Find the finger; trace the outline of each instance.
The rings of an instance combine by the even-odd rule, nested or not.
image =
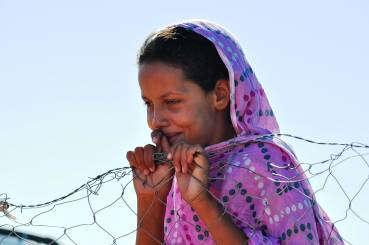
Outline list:
[[[154,130],[151,132],[151,137],[154,143],[156,143],[155,141],[162,135],[162,131],[158,129]]]
[[[151,172],[154,172],[155,170],[155,166],[153,156],[154,150],[154,146],[152,145],[146,145],[144,148],[144,160],[146,167],[148,167]]]
[[[136,163],[136,162],[134,158],[134,153],[132,151],[128,151],[126,154],[126,157],[131,167],[135,168],[136,166],[137,168]]]
[[[188,150],[189,152],[190,146],[186,144],[183,144],[183,146],[181,150],[181,162],[182,172],[186,174],[188,170],[188,165],[187,154]]]
[[[199,166],[203,168],[206,168],[208,163],[207,157],[204,155],[204,151],[202,147],[200,145],[196,145],[191,149],[191,153],[193,157],[193,161]]]
[[[140,176],[143,172],[142,168],[137,163],[135,158],[134,153],[133,151],[129,151],[126,156],[132,169],[133,169],[133,172],[134,176]]]
[[[196,167],[196,163],[194,162],[192,162],[192,163],[188,165],[188,171],[191,175],[192,173]]]
[[[181,156],[181,150],[182,144],[177,144],[173,147],[172,148],[170,154],[172,155],[173,163],[174,168],[175,166],[175,170],[178,174],[181,170],[180,164]]]
[[[194,160],[194,156],[196,152],[196,147],[192,146],[188,149],[187,154],[187,161],[189,165],[193,165]]]
[[[145,175],[148,175],[150,172],[148,168],[146,166],[144,162],[144,151],[143,147],[136,147],[134,157],[135,155],[136,162],[139,167],[143,171]]]
[[[161,140],[162,142],[161,137],[158,137],[156,141],[156,151],[159,152],[163,152],[163,151],[161,144]]]
[[[158,152],[162,152],[161,142],[161,138],[163,134],[160,130],[154,130],[151,134],[152,140],[154,144],[155,142],[155,144],[157,148]]]
[[[163,134],[160,139],[160,143],[162,148],[162,151],[167,153],[170,152],[171,148],[171,147],[166,136]]]
[[[196,168],[197,164],[194,160],[194,159],[197,155],[200,149],[196,145],[191,147],[190,148],[187,152],[187,156],[188,168],[191,173],[192,173],[192,171]]]

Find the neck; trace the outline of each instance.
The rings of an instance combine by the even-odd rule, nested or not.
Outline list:
[[[220,116],[220,117],[216,124],[214,136],[214,140],[210,143],[213,144],[214,144],[231,139],[232,138],[236,137],[236,133],[231,122],[230,117],[229,120],[225,120],[229,118],[224,118],[224,114]]]

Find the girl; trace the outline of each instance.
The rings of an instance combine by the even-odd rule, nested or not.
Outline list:
[[[127,152],[127,158],[134,170],[135,176],[133,181],[137,197],[138,230],[136,240],[138,244],[243,244],[343,244],[342,239],[328,217],[315,201],[311,188],[303,173],[292,150],[280,139],[270,134],[279,133],[278,125],[263,89],[257,80],[240,47],[232,36],[222,28],[214,24],[203,21],[191,21],[167,27],[149,36],[143,45],[138,56],[139,71],[138,78],[143,100],[147,106],[147,120],[149,127],[153,130],[152,137],[155,146],[150,144]],[[154,162],[153,155],[166,152],[167,162],[159,165]]]

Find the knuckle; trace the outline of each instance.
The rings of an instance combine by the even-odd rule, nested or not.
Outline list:
[[[132,160],[132,157],[127,158],[128,161],[130,166],[136,166],[136,162],[133,158]]]
[[[136,147],[134,151],[136,155],[142,153],[143,151],[143,147]]]
[[[180,148],[176,148],[176,151],[174,153],[175,157],[179,158],[181,155],[181,149]]]
[[[134,151],[137,151],[142,150],[142,147],[136,147]]]
[[[154,147],[153,145],[148,144],[144,146],[144,150],[148,151],[152,151]]]
[[[133,152],[127,152],[126,156],[127,160],[131,162],[132,160],[133,162]]]
[[[130,151],[129,150],[126,154],[127,161],[128,160],[130,160],[128,159],[132,157],[131,156],[132,152]]]
[[[152,165],[151,162],[145,162],[145,164],[144,164],[146,168],[148,168]]]

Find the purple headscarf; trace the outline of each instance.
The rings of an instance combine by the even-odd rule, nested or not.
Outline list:
[[[316,202],[311,188],[291,148],[279,138],[268,134],[279,133],[279,127],[264,91],[247,61],[240,46],[232,35],[219,26],[206,21],[196,20],[174,25],[196,32],[211,41],[216,48],[229,73],[230,89],[231,93],[230,114],[233,126],[237,134],[235,138],[205,148],[210,163],[209,180],[209,192],[220,201],[239,229],[243,231],[249,239],[249,244],[343,244],[342,239],[325,213]],[[164,223],[165,239],[165,244],[215,244],[206,226],[192,208],[182,198],[174,177],[172,188],[168,196]]]

